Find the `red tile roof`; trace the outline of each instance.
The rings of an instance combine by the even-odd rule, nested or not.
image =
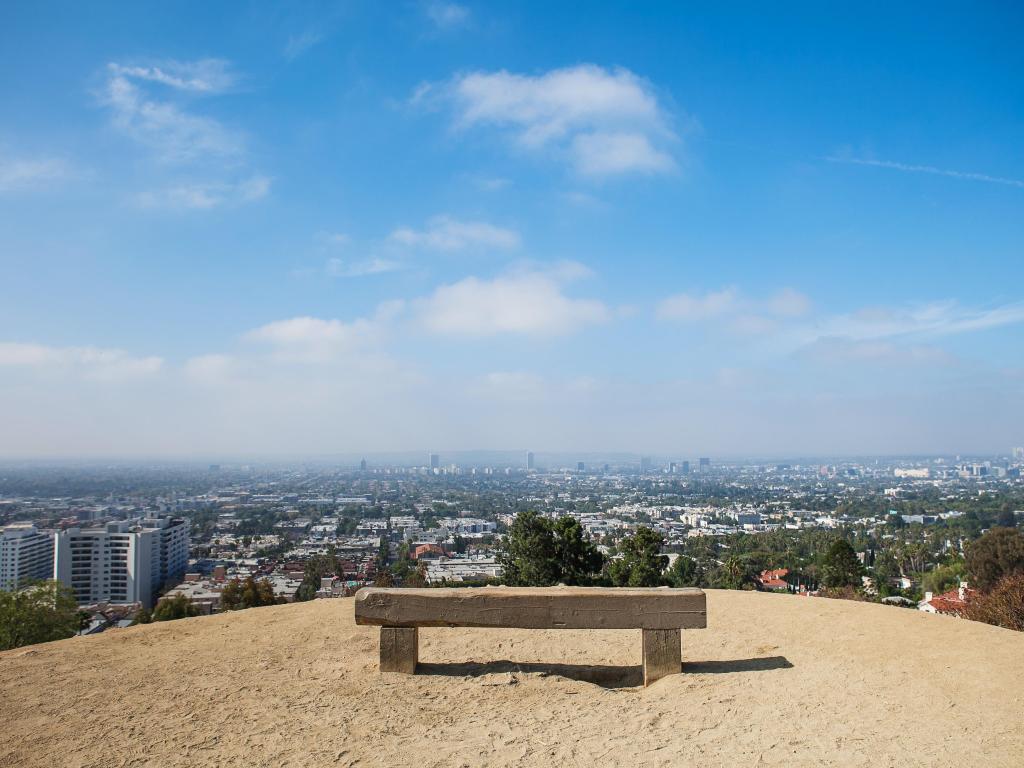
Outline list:
[[[763,570],[758,579],[761,585],[767,588],[786,588],[790,585],[783,578],[789,574],[788,569]]]
[[[929,603],[937,612],[945,614],[959,615],[961,613],[972,596],[976,594],[976,590],[965,588],[963,598],[961,598],[960,589],[957,588],[932,597]]]

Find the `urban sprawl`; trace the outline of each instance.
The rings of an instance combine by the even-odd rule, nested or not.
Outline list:
[[[196,613],[219,612],[226,585],[251,577],[270,583],[276,601],[347,596],[369,584],[459,585],[497,583],[502,577],[501,540],[517,514],[530,510],[548,518],[573,517],[608,559],[616,558],[616,545],[643,525],[659,534],[670,562],[682,557],[724,569],[731,553],[743,553],[743,568],[752,569],[748,587],[814,595],[816,586],[813,558],[803,550],[800,537],[830,532],[850,539],[865,570],[863,589],[893,602],[935,612],[969,588],[952,570],[944,584],[930,577],[962,555],[966,544],[992,524],[1015,526],[1024,520],[1024,449],[1014,448],[1007,457],[951,457],[820,462],[751,463],[651,458],[615,462],[567,461],[529,453],[505,465],[453,464],[437,453],[425,454],[422,467],[361,461],[352,466],[146,465],[60,467],[25,464],[0,467],[0,590],[14,590],[34,580],[55,579],[70,588],[89,620],[81,630],[86,634],[133,622],[137,612],[182,595]],[[337,565],[300,593],[313,559],[326,555]],[[758,536],[793,542],[782,556],[778,546],[747,545]]]

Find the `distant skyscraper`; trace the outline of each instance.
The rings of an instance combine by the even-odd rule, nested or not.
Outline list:
[[[1017,460],[1024,460],[1024,447],[1014,447],[1012,450],[1013,459]]]
[[[577,472],[581,472],[585,471],[585,465],[583,461],[579,461],[578,463],[577,461]]]
[[[709,458],[703,457],[699,459],[699,467],[701,472],[707,471],[710,467],[711,462]]]
[[[367,467],[367,463],[365,459],[366,458],[363,458],[360,463],[360,470],[362,471],[366,471]]]
[[[533,452],[527,452],[526,457],[526,461],[527,469],[531,470],[535,468],[535,458]]]
[[[11,592],[31,580],[44,580],[53,578],[53,535],[39,532],[32,524],[16,524],[0,530],[0,590]]]
[[[690,463],[688,460],[681,463],[681,473],[687,476],[690,472]]]
[[[652,462],[650,457],[641,457],[640,462],[640,467],[641,473],[645,474],[651,471]]]
[[[429,465],[431,469],[438,469],[440,465],[439,460],[439,454],[435,453],[429,453]]]
[[[677,463],[675,462],[670,462],[669,469],[669,473],[672,474],[676,474],[677,472]]]

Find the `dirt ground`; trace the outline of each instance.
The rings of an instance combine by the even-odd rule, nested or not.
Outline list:
[[[1024,766],[1024,634],[905,609],[786,595],[709,591],[709,628],[683,634],[684,673],[640,688],[640,631],[421,630],[421,671],[415,677],[377,672],[377,630],[353,624],[353,600],[326,600],[119,630],[0,654],[0,766],[247,766],[648,766],[675,765],[938,766]]]

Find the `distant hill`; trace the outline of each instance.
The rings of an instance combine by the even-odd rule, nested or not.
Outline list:
[[[412,677],[377,673],[377,629],[354,626],[352,600],[319,601],[120,630],[0,653],[0,767],[17,766],[443,766],[512,765],[532,766],[681,765],[1024,766],[1024,634],[956,619],[870,604],[769,594],[709,591],[709,629],[683,632],[685,672],[644,689],[639,686],[639,632],[421,629],[422,674]]]

